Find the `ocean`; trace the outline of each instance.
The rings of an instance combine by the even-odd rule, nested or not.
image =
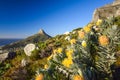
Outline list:
[[[23,39],[0,39],[0,46],[3,46],[14,42],[22,40]]]

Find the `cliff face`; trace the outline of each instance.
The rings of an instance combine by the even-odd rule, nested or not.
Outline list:
[[[94,12],[92,21],[96,21],[95,22],[99,19],[103,19],[108,17],[115,16],[115,17],[120,15],[120,0],[115,0],[113,3],[106,5],[100,8],[97,8]]]

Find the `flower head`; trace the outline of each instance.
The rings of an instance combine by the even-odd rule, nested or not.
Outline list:
[[[57,51],[58,53],[62,53],[63,49],[62,48],[58,48]]]
[[[86,41],[82,41],[82,46],[85,47],[87,46]]]
[[[70,67],[73,63],[72,59],[66,58],[62,61],[62,63],[65,67],[70,68]]]
[[[78,31],[79,38],[82,39],[85,37],[85,32],[83,31]]]
[[[78,75],[74,75],[73,80],[84,80],[82,76]]]
[[[43,74],[40,74],[36,76],[35,80],[43,80],[44,77]]]
[[[70,42],[71,44],[75,44],[76,42],[76,40],[75,39],[71,39]]]
[[[94,25],[91,23],[90,23],[86,26],[90,28]]]
[[[72,58],[73,50],[74,49],[69,49],[71,50],[66,50],[66,54],[68,58]]]
[[[87,33],[89,33],[91,29],[90,27],[86,26],[82,29]]]
[[[100,20],[99,18],[97,22],[96,21],[96,26],[99,26],[102,22],[101,18]]]
[[[103,35],[99,37],[99,44],[103,46],[105,46],[109,44],[109,38],[105,35]]]
[[[48,65],[46,63],[44,66],[44,69],[48,69]]]

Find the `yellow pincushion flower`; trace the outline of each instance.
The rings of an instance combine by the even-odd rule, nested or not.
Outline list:
[[[91,23],[90,23],[86,26],[90,28],[94,25]]]
[[[99,44],[103,46],[105,46],[109,44],[109,38],[105,35],[103,35],[99,37]]]
[[[70,55],[69,54],[68,59],[73,59],[72,55]]]
[[[82,29],[87,33],[89,33],[91,29],[90,27],[86,26]]]
[[[70,68],[70,67],[73,63],[72,59],[65,58],[62,62],[62,63],[65,67]]]
[[[82,39],[85,37],[85,32],[81,31],[78,31],[79,38]]]
[[[84,78],[82,76],[78,75],[74,75],[73,80],[84,80]]]
[[[63,49],[62,48],[58,48],[57,51],[58,53],[62,53]]]
[[[35,80],[43,80],[44,77],[43,74],[40,74],[36,76]]]
[[[71,39],[70,42],[71,44],[75,44],[76,43],[76,39]]]
[[[71,57],[73,53],[73,49],[69,49],[71,50],[66,50],[66,53],[67,57]]]
[[[99,26],[102,22],[101,18],[100,20],[99,18],[97,22],[96,21],[96,26]]]
[[[48,69],[48,65],[46,63],[44,66],[44,69]]]
[[[82,46],[85,47],[87,46],[86,41],[82,41]]]

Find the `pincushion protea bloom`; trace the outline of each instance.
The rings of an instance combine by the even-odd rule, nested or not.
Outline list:
[[[43,80],[44,77],[43,74],[40,73],[40,74],[36,76],[35,80]]]
[[[48,65],[46,63],[44,66],[44,69],[48,69]]]
[[[97,22],[96,21],[96,26],[99,26],[102,22],[101,18],[100,20],[99,18]]]
[[[99,37],[99,44],[103,46],[105,46],[109,44],[109,38],[105,35],[103,35]]]
[[[82,46],[85,47],[87,46],[86,41],[82,41]]]
[[[70,67],[73,63],[72,59],[68,58],[65,58],[62,62],[62,64],[66,67],[70,68]]]
[[[73,80],[84,80],[84,78],[82,76],[78,75],[74,75]]]
[[[70,42],[71,44],[75,44],[76,43],[76,39],[71,39]]]
[[[90,23],[86,26],[90,28],[93,26],[93,23]]]
[[[87,26],[83,28],[86,33],[89,33],[91,29],[91,28]]]
[[[68,50],[64,51],[66,52],[66,57],[67,55],[68,59],[72,59],[73,49]]]
[[[74,54],[73,53],[73,49],[69,49],[71,50],[65,50],[67,56]]]
[[[62,53],[63,49],[62,48],[58,48],[57,51],[58,53]]]
[[[79,38],[82,39],[85,37],[85,32],[81,31],[78,31]]]

